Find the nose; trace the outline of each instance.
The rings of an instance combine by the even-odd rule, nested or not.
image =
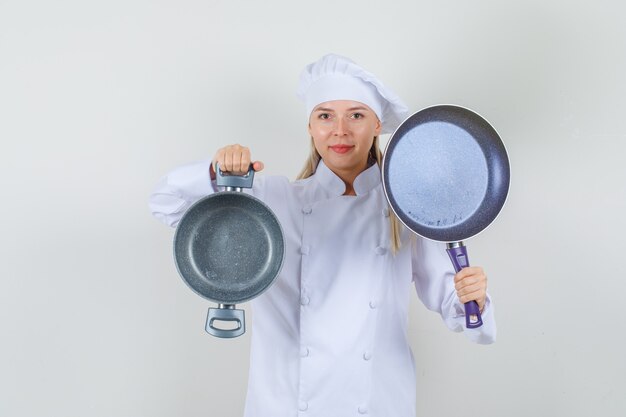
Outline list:
[[[335,126],[335,130],[334,135],[337,136],[345,136],[347,132],[346,131],[346,127],[345,122],[342,117],[338,118],[336,123]]]

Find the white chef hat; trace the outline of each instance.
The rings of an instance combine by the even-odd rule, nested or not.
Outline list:
[[[352,100],[365,104],[375,112],[382,124],[382,133],[392,133],[408,115],[408,109],[399,97],[393,92],[387,88],[372,74],[368,72],[346,57],[333,54],[327,54],[317,61],[306,66],[300,76],[297,96],[305,102],[308,117],[314,108],[321,103],[336,100]]]

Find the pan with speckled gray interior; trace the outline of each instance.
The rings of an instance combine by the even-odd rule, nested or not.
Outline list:
[[[499,135],[486,119],[469,109],[454,105],[436,105],[418,111],[405,120],[395,131],[387,144],[382,163],[383,187],[388,201],[399,220],[415,233],[428,239],[447,243],[447,250],[456,272],[469,265],[467,251],[462,241],[476,235],[489,226],[502,209],[508,193],[510,180],[510,167],[507,152]],[[465,304],[466,325],[469,329],[479,327],[483,324],[478,304],[474,301]]]
[[[177,226],[174,238],[174,259],[179,273],[188,286],[199,295],[218,304],[218,308],[209,308],[205,330],[213,336],[225,338],[237,337],[245,333],[245,313],[234,306],[257,297],[271,286],[282,268],[285,250],[284,237],[280,223],[271,209],[257,198],[242,192],[242,188],[251,188],[254,176],[252,167],[245,176],[224,175],[218,167],[216,175],[216,184],[226,190],[208,196],[196,202],[187,210]]]

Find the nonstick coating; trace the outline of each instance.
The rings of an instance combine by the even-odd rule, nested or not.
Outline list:
[[[223,304],[238,304],[249,300],[259,295],[273,283],[282,266],[284,255],[284,240],[281,226],[272,211],[261,201],[249,195],[237,192],[222,192],[204,198],[190,207],[179,223],[174,238],[174,252],[175,262],[180,274],[188,285],[199,295],[212,301]]]
[[[389,140],[383,159],[383,184],[387,198],[394,212],[405,225],[416,233],[431,240],[453,242],[465,240],[484,230],[497,216],[504,204],[509,189],[510,175],[509,161],[504,145],[494,128],[482,117],[466,108],[450,105],[440,105],[424,109],[412,115],[401,124]]]

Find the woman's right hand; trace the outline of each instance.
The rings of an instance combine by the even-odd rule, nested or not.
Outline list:
[[[242,175],[248,172],[251,162],[251,154],[249,148],[236,144],[232,144],[219,149],[214,156],[212,164],[214,172],[217,168],[215,164],[219,164],[221,171],[238,175]],[[260,161],[254,161],[252,163],[254,171],[258,172],[264,168],[264,164]]]

